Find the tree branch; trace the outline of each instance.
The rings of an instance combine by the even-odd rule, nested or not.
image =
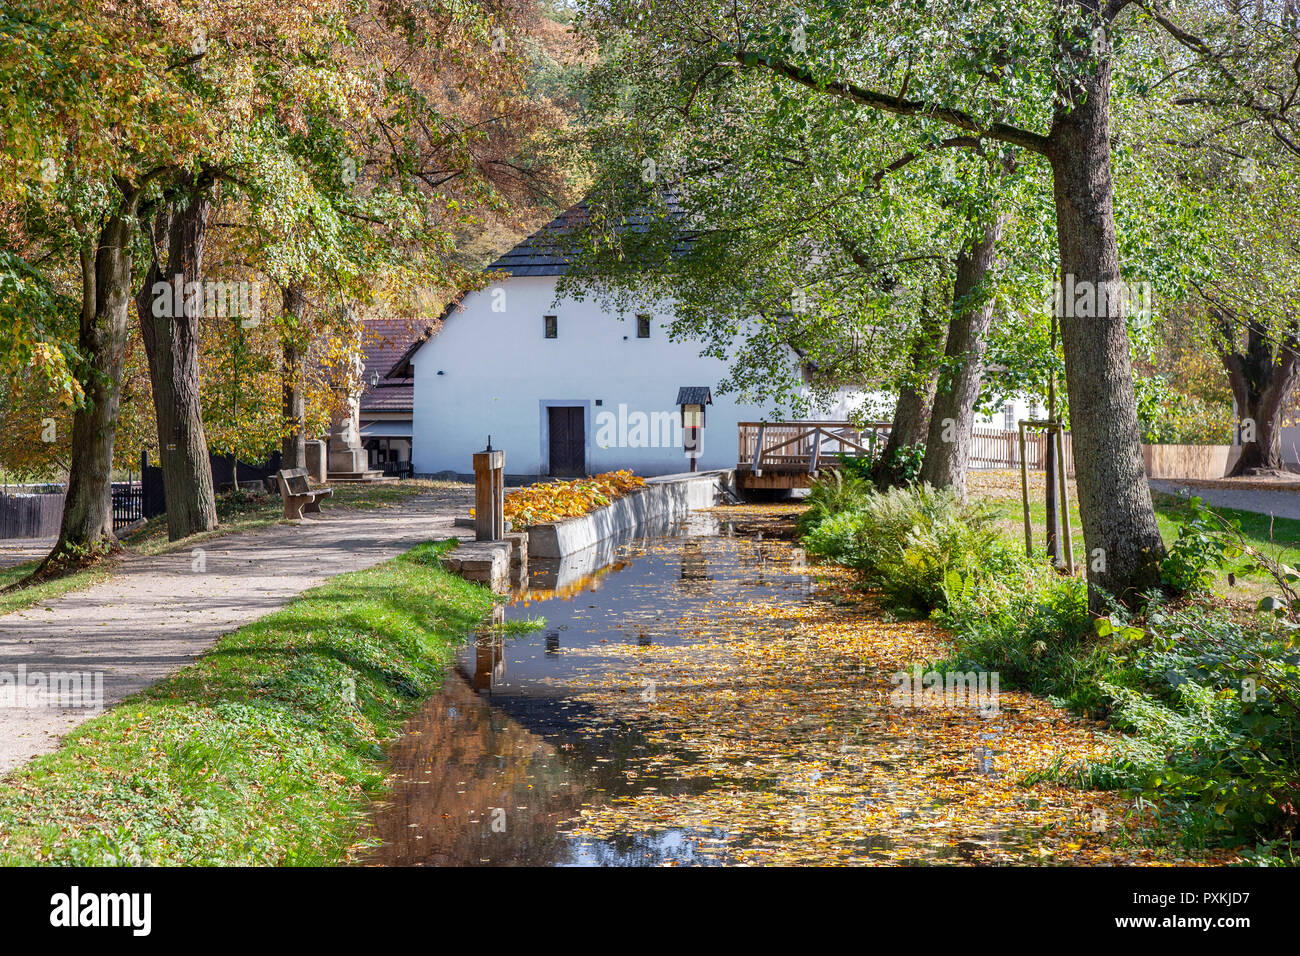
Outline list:
[[[809,71],[778,59],[750,54],[742,62],[747,66],[762,66],[786,78],[816,90],[844,98],[852,102],[895,115],[914,116],[935,119],[979,136],[1022,147],[1045,156],[1050,156],[1054,145],[1049,137],[1000,122],[983,124],[965,111],[931,104],[866,89],[847,81],[820,80]]]

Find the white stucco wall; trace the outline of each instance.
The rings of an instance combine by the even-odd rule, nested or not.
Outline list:
[[[1022,419],[1037,418],[1046,418],[1046,410],[1036,402],[1032,403],[1022,396],[1017,396],[1007,401],[991,415],[976,413],[974,421],[974,426],[981,429],[1016,430],[1016,423]],[[1011,428],[1007,429],[1008,420],[1005,411],[1006,405],[1012,406],[1013,411],[1010,418]]]
[[[1281,443],[1282,461],[1291,466],[1293,470],[1300,469],[1300,426],[1284,426],[1281,430]]]
[[[662,308],[638,310],[652,314],[650,338],[637,339],[637,322],[631,314],[622,321],[593,299],[554,303],[556,277],[514,277],[501,284],[468,294],[440,331],[414,354],[413,462],[416,474],[470,473],[473,453],[482,449],[490,433],[494,448],[505,449],[507,474],[535,475],[549,473],[548,405],[570,405],[584,408],[587,473],[628,467],[645,476],[683,472],[690,468],[674,429],[658,438],[668,447],[600,447],[597,433],[602,411],[617,417],[623,404],[626,442],[636,441],[636,413],[680,416],[675,402],[679,386],[708,386],[714,390],[714,403],[708,408],[700,469],[732,467],[736,464],[738,421],[760,419],[768,409],[736,403],[735,396],[719,396],[715,390],[727,372],[724,362],[699,356],[699,344],[669,341],[666,329],[669,319]],[[545,339],[543,315],[558,316],[558,337]]]

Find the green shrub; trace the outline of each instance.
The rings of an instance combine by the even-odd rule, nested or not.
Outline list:
[[[880,462],[881,481],[891,485],[912,486],[919,481],[925,453],[925,442],[920,442],[898,447]]]
[[[805,499],[808,509],[800,519],[802,528],[810,529],[833,517],[859,508],[872,492],[872,486],[867,478],[855,471],[841,468],[829,471],[814,482]]]
[[[809,553],[828,558],[867,575],[873,574],[885,559],[902,550],[905,538],[931,503],[933,493],[927,488],[914,493],[910,490],[898,489],[864,495],[855,509],[835,515],[833,519],[817,525],[804,538],[804,544]]]
[[[1199,497],[1193,497],[1189,503],[1189,514],[1180,526],[1177,539],[1162,562],[1161,573],[1163,583],[1177,593],[1201,591],[1212,585],[1219,570],[1237,571],[1245,569],[1237,566],[1244,551],[1233,538],[1233,533],[1240,534],[1240,522],[1228,522],[1207,508]]]
[[[951,573],[962,579],[1000,574],[1017,563],[1014,554],[997,529],[995,511],[985,503],[963,503],[950,491],[937,491],[927,485],[865,494],[853,510],[843,510],[815,523],[803,538],[809,553],[838,562],[859,572],[869,584],[880,588],[895,602],[918,611],[927,611],[945,604],[945,581]]]
[[[1272,612],[1249,618],[1203,599],[1171,612],[1162,593],[1153,592],[1139,617],[1112,601],[1107,617],[1090,614],[1087,582],[1026,558],[997,529],[990,509],[923,486],[866,495],[858,505],[825,518],[803,536],[807,551],[854,569],[898,603],[934,614],[953,634],[953,655],[934,666],[941,670],[996,670],[1003,685],[1048,695],[1053,702],[1108,721],[1124,735],[1116,752],[1104,760],[1055,765],[1043,774],[1073,787],[1131,789],[1140,805],[1159,809],[1161,828],[1191,848],[1222,844],[1254,846],[1246,855],[1256,863],[1294,862],[1294,839],[1300,829],[1300,652],[1297,648],[1300,572],[1244,541],[1238,528],[1193,502],[1190,516],[1163,566],[1165,588],[1174,591],[1201,591],[1217,570],[1264,569],[1281,594],[1260,604]]]
[[[1278,633],[1236,620],[1224,609],[1196,605],[1174,612],[1150,604],[1143,619],[1131,619],[1117,606],[1107,618],[1090,619],[1085,582],[1027,566],[999,587],[974,588],[951,581],[942,621],[954,630],[955,653],[943,667],[998,670],[1002,684],[1049,695],[1054,702],[1103,718],[1126,735],[1108,760],[1060,767],[1059,780],[1074,786],[1130,789],[1161,806],[1164,823],[1190,847],[1287,839],[1300,823],[1300,754],[1297,743],[1300,720],[1300,654],[1288,643],[1291,633],[1285,621],[1277,621]]]
[[[904,538],[902,551],[886,556],[878,569],[882,588],[898,603],[921,610],[928,610],[945,606],[947,602],[947,589],[960,581],[977,587],[1016,567],[1016,558],[995,525],[991,512],[986,509],[959,505],[954,507],[942,509],[917,522]]]
[[[852,475],[874,484],[874,474],[877,458],[863,455],[850,455],[840,451],[836,456],[838,461],[838,469],[848,475]]]
[[[946,584],[947,602],[939,619],[955,633],[955,661],[1000,672],[1003,683],[1043,693],[1089,714],[1103,715],[1110,704],[1096,683],[1114,664],[1092,631],[1086,584],[1081,578],[1062,577],[1050,568],[1019,559],[1019,566],[1001,575],[985,575],[979,586]]]
[[[801,527],[805,529],[802,536],[802,544],[809,553],[845,566],[857,568],[859,560],[856,553],[866,519],[862,513],[857,511],[846,511],[815,521],[801,521]]]
[[[1128,733],[1121,755],[1129,762],[1132,786],[1160,793],[1168,801],[1185,808],[1185,816],[1202,821],[1204,831],[1226,831],[1239,840],[1275,838],[1293,832],[1300,821],[1300,744],[1296,743],[1300,725],[1300,660],[1287,627],[1278,632],[1247,626],[1220,609],[1193,607],[1171,612],[1154,607],[1121,652],[1133,678],[1126,687],[1115,681],[1100,684],[1114,700],[1113,722]]]

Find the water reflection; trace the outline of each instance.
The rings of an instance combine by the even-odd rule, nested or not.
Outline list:
[[[743,535],[716,521],[701,520],[659,536],[644,536],[601,549],[610,562],[575,580],[561,564],[531,567],[530,580],[480,633],[467,641],[442,692],[422,710],[390,752],[397,785],[390,801],[372,816],[378,847],[363,860],[388,865],[693,865],[775,860],[926,863],[999,861],[1037,838],[1037,831],[1017,826],[1021,819],[965,795],[1007,779],[1010,736],[997,723],[891,713],[882,705],[885,681],[858,656],[808,651],[825,638],[798,619],[816,593],[798,550],[766,538],[772,527],[756,523]],[[544,628],[517,634],[507,623],[545,616]],[[759,655],[729,657],[740,644]]]
[[[383,865],[613,865],[716,864],[729,862],[729,835],[713,828],[659,830],[602,840],[570,836],[559,825],[602,801],[645,788],[671,793],[701,792],[717,784],[708,778],[678,779],[638,771],[652,752],[642,733],[591,710],[570,694],[596,668],[610,666],[582,652],[598,645],[622,644],[633,649],[698,639],[672,625],[686,613],[704,611],[720,599],[755,599],[767,594],[809,594],[809,581],[800,570],[783,570],[764,555],[765,542],[729,536],[729,527],[704,514],[677,528],[601,546],[608,563],[576,578],[573,569],[601,556],[586,556],[579,562],[533,562],[528,587],[516,592],[508,607],[498,607],[493,624],[468,642],[442,691],[426,705],[389,752],[397,783],[390,798],[373,816],[373,836],[382,843],[363,861]],[[545,616],[544,630],[509,636],[499,628],[504,621]]]

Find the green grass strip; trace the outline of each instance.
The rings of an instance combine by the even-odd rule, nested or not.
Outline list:
[[[426,545],[371,569],[337,576],[276,612],[224,637],[197,662],[79,727],[58,751],[32,761],[0,784],[0,864],[322,865],[340,862],[357,840],[371,801],[386,790],[382,746],[438,687],[461,635],[481,622],[493,602],[489,591],[445,572],[437,560],[446,544]]]

